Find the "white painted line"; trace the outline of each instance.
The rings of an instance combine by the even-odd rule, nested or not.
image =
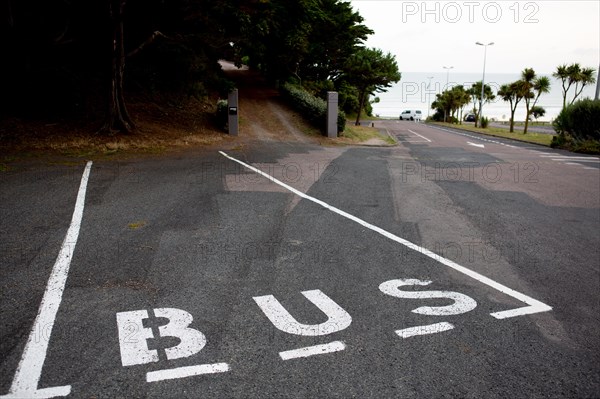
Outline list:
[[[585,167],[582,169],[589,170],[600,170],[600,169],[597,168]]]
[[[539,157],[545,158],[560,159],[571,159],[576,160],[574,159],[581,160],[600,161],[600,158],[594,157],[587,157],[567,156],[555,155],[557,154],[553,155],[542,155]]]
[[[247,164],[232,157],[222,151],[218,151],[221,155],[249,169],[295,194],[359,224],[389,239],[416,251],[480,282],[491,287],[528,305],[529,306],[499,312],[491,313],[493,317],[500,319],[548,311],[552,310],[552,307],[490,279],[478,273],[441,256],[425,248],[397,236],[352,215],[304,193]]]
[[[582,163],[600,163],[600,160],[591,160],[572,158],[558,158],[554,159],[553,157],[552,161],[571,161]]]
[[[433,334],[439,333],[447,331],[454,329],[454,325],[450,323],[445,322],[435,323],[435,324],[411,327],[396,331],[397,335],[404,339],[416,336],[428,335]]]
[[[582,166],[581,164],[577,163],[568,162],[564,162],[565,165],[578,166]]]
[[[471,142],[467,142],[468,145],[473,146],[480,148],[484,148],[486,147],[482,144],[476,144]]]
[[[318,345],[307,347],[281,352],[279,354],[282,359],[285,360],[308,357],[318,355],[337,352],[345,350],[346,347],[344,343],[340,341],[336,341],[326,344]]]
[[[413,131],[409,129],[407,129],[409,132],[414,134],[422,138],[428,142],[432,142],[431,140]]]
[[[177,379],[200,375],[220,373],[228,372],[230,369],[228,363],[217,363],[213,364],[209,364],[192,366],[182,367],[173,369],[159,370],[146,373],[146,382],[155,382],[159,381]]]
[[[37,389],[47,353],[50,337],[65,287],[70,265],[78,238],[84,209],[86,191],[92,164],[91,160],[87,164],[83,173],[71,222],[48,281],[39,309],[13,380],[9,393],[0,397],[5,398],[27,397],[36,398],[47,398],[70,395],[71,385],[41,389]],[[47,336],[40,338],[39,331],[47,331]]]
[[[504,143],[494,140],[490,140],[464,133],[460,133],[456,131],[450,130],[438,126],[432,125],[427,126],[438,130],[439,130],[454,134],[463,136],[471,138],[476,140],[485,141],[496,144],[504,145],[511,148],[522,149],[526,149],[523,147],[521,147]],[[512,139],[506,138],[506,140],[510,140]],[[534,152],[539,153],[539,150]]]

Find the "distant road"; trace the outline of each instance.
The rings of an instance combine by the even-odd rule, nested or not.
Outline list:
[[[545,134],[556,134],[556,133],[552,126],[531,126],[531,124],[528,128],[528,131],[533,132],[535,132]],[[503,128],[509,130],[509,125],[496,122],[491,122],[490,125],[494,127]],[[516,129],[523,129],[523,126],[518,125],[514,125]]]

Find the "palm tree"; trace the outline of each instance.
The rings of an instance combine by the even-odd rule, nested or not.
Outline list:
[[[460,85],[456,86],[457,94],[457,102],[458,110],[460,111],[459,116],[459,123],[462,124],[463,118],[463,113],[465,106],[466,106],[470,103],[471,99],[471,95],[469,91],[464,88],[464,86]]]
[[[595,76],[595,72],[596,72],[594,68],[584,68],[579,70],[579,73],[575,77],[575,94],[573,99],[570,104],[572,105],[575,101],[581,94],[585,86],[590,84],[594,84],[596,81]],[[580,83],[582,85],[579,87]]]
[[[535,71],[531,68],[526,68],[522,73],[522,77],[524,92],[524,96],[526,107],[526,114],[525,125],[523,134],[527,134],[529,122],[532,110],[536,105],[542,93],[549,93],[551,84],[549,78],[545,76],[537,77]]]
[[[471,97],[468,91],[461,84],[445,91],[440,94],[436,94],[436,100],[432,104],[432,108],[437,109],[442,114],[444,114],[444,120],[447,121],[447,116],[455,117],[460,120],[462,117],[462,110],[470,101]]]
[[[502,100],[510,103],[511,114],[510,121],[510,132],[514,132],[514,117],[518,104],[524,97],[526,95],[525,84],[521,79],[512,83],[503,85],[499,88],[498,94],[502,99]]]
[[[540,106],[534,106],[536,107],[532,107],[531,114],[532,112],[532,116],[536,119],[537,122],[537,119],[544,116],[546,112],[545,108],[544,108]]]
[[[443,92],[436,94],[436,99],[431,105],[432,108],[437,110],[444,117],[443,121],[447,123],[447,118],[450,113],[452,109],[452,99],[450,93],[451,92],[447,90]]]
[[[570,78],[570,68],[567,64],[563,64],[558,66],[556,70],[552,75],[554,77],[561,80],[563,93],[563,110],[566,106],[566,102],[567,94],[573,83],[573,82]],[[579,64],[572,64],[575,65]]]
[[[578,62],[570,65],[565,64],[558,66],[556,70],[552,75],[554,77],[561,80],[563,93],[563,110],[567,105],[567,95],[572,86],[575,85],[575,93],[573,98],[569,104],[573,104],[583,91],[584,87],[590,84],[594,84],[596,82],[595,75],[595,68],[582,68]]]
[[[482,81],[477,81],[479,82],[474,83],[469,91],[471,95],[474,106],[474,112],[476,115],[475,123],[475,127],[477,127],[480,113],[481,109],[477,108],[480,103],[482,88]],[[484,103],[488,103],[494,100],[495,96],[492,89],[489,85],[485,84],[484,89]]]

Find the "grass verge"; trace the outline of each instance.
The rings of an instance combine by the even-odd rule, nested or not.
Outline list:
[[[344,143],[357,144],[366,143],[364,144],[383,145],[394,145],[396,144],[395,140],[386,134],[381,133],[377,128],[365,126],[356,126],[352,124],[347,124],[345,130],[342,135],[338,140]]]
[[[490,127],[484,129],[466,125],[459,125],[447,123],[435,122],[431,122],[432,124],[440,126],[463,130],[486,135],[497,137],[512,139],[525,142],[547,146],[549,147],[552,141],[553,135],[549,134],[544,134],[533,132],[528,132],[527,134],[523,134],[522,130],[515,129],[515,132],[511,133],[506,129]]]

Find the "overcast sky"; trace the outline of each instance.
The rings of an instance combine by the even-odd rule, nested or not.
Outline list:
[[[474,45],[478,41],[483,43],[496,42],[487,51],[487,71],[494,73],[517,73],[527,67],[532,67],[539,73],[550,74],[559,64],[578,62],[585,66],[598,70],[600,59],[600,0],[578,1],[513,1],[410,1],[388,0],[351,0],[352,5],[365,19],[365,24],[375,31],[366,44],[370,47],[376,47],[395,55],[401,71],[408,72],[432,72],[443,71],[443,66],[454,66],[454,72],[480,72],[483,67],[484,47]]]

